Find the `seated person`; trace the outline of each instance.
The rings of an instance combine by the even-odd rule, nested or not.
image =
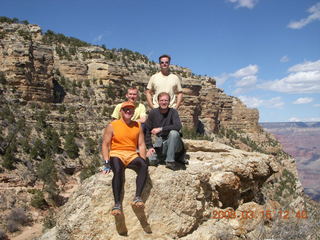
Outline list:
[[[141,123],[144,123],[146,119],[147,113],[146,115],[146,110],[145,106],[141,103],[137,102],[138,98],[138,89],[135,87],[128,87],[126,95],[127,101],[132,102],[135,106],[134,114],[133,115],[132,119],[133,121],[137,121]],[[115,108],[111,116],[115,119],[120,119],[121,115],[120,116],[121,104],[120,102]]]
[[[119,215],[122,213],[121,200],[121,194],[123,186],[123,180],[125,168],[131,168],[137,172],[136,189],[135,197],[132,204],[137,207],[143,207],[144,205],[141,196],[147,176],[148,168],[145,160],[146,158],[146,148],[144,139],[144,135],[142,131],[141,125],[139,122],[133,121],[131,119],[134,113],[135,105],[131,102],[122,102],[120,111],[121,119],[112,121],[107,127],[104,132],[102,147],[102,153],[105,163],[104,174],[109,173],[111,169],[113,172],[112,186],[115,204],[111,213],[113,215]],[[138,148],[139,152],[136,152]]]
[[[159,154],[166,158],[165,159],[166,167],[175,170],[175,162],[178,161],[187,164],[188,162],[184,160],[185,152],[184,145],[181,139],[179,132],[182,126],[178,113],[175,109],[169,107],[170,99],[170,95],[165,92],[161,92],[158,96],[159,107],[151,110],[148,116],[146,123],[146,134],[145,138],[148,151],[147,155],[152,157],[149,158],[151,166],[154,165],[154,156]],[[156,144],[152,145],[152,140],[151,135],[155,135],[155,143]],[[157,148],[161,150],[156,152]]]

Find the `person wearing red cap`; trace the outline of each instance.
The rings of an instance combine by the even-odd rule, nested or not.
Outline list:
[[[104,159],[104,168],[103,172],[106,174],[112,170],[113,173],[112,186],[115,204],[111,213],[113,215],[118,215],[122,214],[121,199],[121,193],[123,186],[123,180],[125,168],[129,168],[134,170],[137,172],[136,187],[136,193],[132,205],[136,207],[143,207],[144,203],[141,196],[145,183],[147,177],[148,167],[145,161],[146,157],[146,149],[143,132],[142,133],[141,123],[131,120],[134,113],[135,107],[134,103],[128,101],[121,104],[121,108],[120,112],[121,118],[113,121],[106,127],[103,137],[102,150],[102,155]],[[136,152],[138,148],[139,152]]]

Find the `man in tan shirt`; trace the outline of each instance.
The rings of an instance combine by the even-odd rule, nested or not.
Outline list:
[[[167,92],[170,96],[171,101],[170,102],[169,107],[173,108],[178,109],[182,102],[183,97],[182,92],[181,82],[178,76],[174,74],[170,73],[170,67],[169,69],[171,57],[168,55],[163,55],[159,57],[159,62],[161,71],[151,76],[147,86],[146,95],[148,104],[151,109],[159,107],[158,100],[158,94],[162,92]],[[177,98],[176,96],[177,93]]]

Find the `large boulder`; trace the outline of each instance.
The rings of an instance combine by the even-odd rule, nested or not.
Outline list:
[[[135,209],[130,205],[135,193],[135,172],[129,169],[126,171],[123,201],[123,216],[115,217],[110,214],[113,204],[113,195],[111,186],[112,174],[106,175],[98,173],[85,181],[69,200],[67,204],[62,208],[59,214],[56,227],[43,235],[40,239],[122,239],[121,235],[127,235],[132,239],[172,239],[176,238],[195,239],[217,239],[215,236],[230,235],[230,239],[245,235],[254,230],[256,225],[260,222],[261,218],[245,219],[238,217],[240,213],[238,209],[252,210],[257,213],[261,211],[266,203],[259,201],[260,185],[277,170],[277,163],[272,157],[263,154],[246,152],[215,142],[201,141],[187,141],[187,145],[192,145],[193,149],[189,146],[190,164],[185,167],[181,165],[176,171],[169,170],[162,165],[155,167],[149,167],[149,176],[143,194],[145,209]],[[234,213],[234,217],[214,217],[218,211]],[[197,150],[198,145],[202,151]]]

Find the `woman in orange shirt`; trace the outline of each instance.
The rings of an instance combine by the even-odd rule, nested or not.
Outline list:
[[[137,207],[143,207],[144,205],[141,196],[145,183],[147,177],[148,167],[145,161],[146,157],[146,149],[143,132],[140,123],[131,120],[134,113],[135,105],[131,102],[124,102],[121,106],[121,112],[120,110],[121,119],[112,121],[106,128],[103,137],[102,150],[102,154],[105,162],[104,173],[108,173],[112,170],[114,174],[112,181],[112,187],[114,196],[115,204],[112,210],[111,214],[118,215],[122,213],[121,200],[121,193],[123,186],[123,180],[125,168],[131,168],[137,172],[136,187],[136,193],[132,204]],[[139,152],[136,152],[138,148]]]

